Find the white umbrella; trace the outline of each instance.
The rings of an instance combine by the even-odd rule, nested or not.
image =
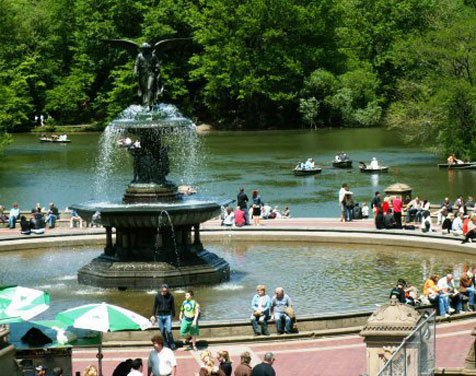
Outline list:
[[[91,304],[69,309],[58,314],[56,319],[76,328],[93,330],[101,332],[101,342],[99,346],[98,362],[99,368],[99,375],[102,376],[102,354],[101,349],[103,332],[126,330],[144,330],[151,327],[151,323],[148,319],[129,310],[116,306],[105,303],[99,304]]]
[[[50,298],[48,293],[39,290],[18,286],[6,286],[4,287],[0,287],[0,323],[7,323],[16,322],[24,320],[29,320],[43,312],[49,308]]]

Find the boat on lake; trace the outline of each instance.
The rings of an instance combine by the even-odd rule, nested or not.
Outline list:
[[[314,175],[322,172],[322,168],[304,169],[296,169],[296,167],[293,171],[294,175],[297,176],[305,176]]]
[[[352,166],[352,160],[350,159],[342,161],[333,161],[332,163],[333,167],[338,168],[351,168]]]
[[[476,162],[467,162],[463,163],[454,163],[450,165],[447,163],[442,164],[438,164],[439,169],[440,168],[457,169],[464,169],[462,170],[471,169],[476,169]]]
[[[389,169],[389,167],[387,166],[381,166],[377,168],[372,168],[364,164],[360,164],[359,167],[360,171],[364,173],[387,173]]]
[[[69,143],[71,142],[66,134],[62,134],[58,136],[57,134],[52,134],[49,138],[46,134],[42,134],[39,140],[41,144],[42,143]]]
[[[49,138],[41,138],[39,139],[40,143],[71,143],[71,140],[68,139],[64,140],[55,139]]]

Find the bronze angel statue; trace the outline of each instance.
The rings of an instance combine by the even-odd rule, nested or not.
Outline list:
[[[172,38],[170,39],[164,39],[159,41],[152,46],[148,43],[139,44],[130,40],[122,39],[109,39],[107,42],[125,47],[128,51],[133,52],[136,56],[134,71],[138,78],[138,94],[142,101],[142,105],[151,109],[163,92],[163,85],[159,84],[161,60],[157,56],[159,50],[164,50],[166,45],[170,45],[170,42],[177,42],[192,39],[190,38]]]

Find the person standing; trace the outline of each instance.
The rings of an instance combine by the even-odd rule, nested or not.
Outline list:
[[[247,196],[243,187],[241,187],[239,192],[237,196],[237,204],[245,213],[245,225],[250,225],[249,217],[249,213],[247,207],[248,202],[249,200]]]
[[[345,183],[344,183],[339,191],[338,197],[339,201],[340,217],[340,222],[343,222],[345,217],[344,198],[345,198],[346,190],[347,188],[348,190],[348,185]]]
[[[163,337],[160,335],[154,335],[151,340],[153,344],[154,349],[150,353],[148,359],[148,367],[147,376],[176,376],[177,364],[176,359],[172,350],[163,346]]]
[[[375,194],[375,195],[371,202],[371,207],[373,210],[374,215],[375,215],[378,207],[379,206],[381,205],[381,199],[380,192],[377,191]]]
[[[240,365],[236,368],[234,372],[234,376],[251,376],[252,369],[250,365],[251,361],[251,356],[249,352],[245,352],[240,355]]]
[[[131,363],[131,369],[127,376],[143,376],[142,370],[143,366],[142,359],[140,358],[135,358]]]
[[[20,215],[20,209],[18,208],[18,204],[19,203],[15,202],[12,205],[12,209],[11,207],[8,220],[9,224],[9,228],[11,229],[15,228],[15,224]]]
[[[259,191],[254,189],[252,197],[253,205],[252,204],[253,210],[252,214],[255,225],[258,226],[260,225],[261,209],[263,205],[262,201],[259,195]]]
[[[198,316],[199,318],[200,307],[194,298],[193,291],[190,290],[186,292],[184,302],[182,303],[179,320],[181,321],[180,334],[187,337],[189,341],[191,338],[192,344],[191,349],[197,352],[196,340],[199,335]]]
[[[267,352],[264,357],[264,361],[261,363],[255,366],[252,371],[251,376],[274,376],[277,374],[276,373],[272,366],[274,364],[275,360],[274,354],[271,352]]]
[[[401,229],[402,227],[402,209],[403,203],[401,198],[402,197],[398,195],[393,199],[392,203],[393,209],[393,213],[396,224],[396,228]]]
[[[219,362],[219,367],[223,372],[226,376],[232,376],[232,363],[230,357],[229,352],[225,350],[220,350],[217,355],[217,359]]]
[[[157,294],[153,307],[152,318],[156,318],[166,346],[172,350],[176,350],[176,346],[174,340],[172,330],[172,320],[175,315],[175,303],[174,296],[170,293],[168,284],[162,284],[160,293]]]

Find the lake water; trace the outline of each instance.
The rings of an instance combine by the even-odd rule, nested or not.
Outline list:
[[[209,319],[249,318],[250,302],[258,284],[266,284],[271,295],[276,287],[282,286],[294,301],[298,314],[322,314],[331,312],[367,309],[374,310],[376,304],[382,304],[388,301],[388,294],[398,279],[403,278],[411,282],[421,290],[425,279],[432,273],[443,275],[449,271],[454,271],[457,280],[465,262],[475,265],[476,257],[445,252],[415,250],[395,247],[297,243],[256,243],[237,241],[231,236],[223,238],[221,242],[205,243],[205,247],[229,261],[231,269],[230,281],[212,286],[194,286],[195,295],[202,307],[203,317]],[[40,317],[44,319],[53,318],[59,311],[83,304],[105,302],[131,309],[147,317],[151,315],[153,301],[157,291],[122,291],[84,286],[77,283],[77,270],[102,252],[102,248],[86,247],[69,247],[63,249],[59,248],[0,253],[0,285],[16,284],[48,291],[51,295],[51,308]],[[177,306],[182,302],[185,292],[181,289],[173,289]]]
[[[358,201],[370,201],[375,191],[380,190],[395,182],[406,183],[413,187],[415,193],[437,203],[447,194],[453,199],[459,194],[475,195],[476,171],[451,171],[437,168],[438,157],[423,150],[419,145],[409,146],[403,144],[397,133],[381,129],[325,129],[314,131],[217,132],[199,136],[197,159],[200,163],[200,168],[194,161],[180,160],[172,165],[169,178],[178,184],[190,183],[197,187],[200,193],[213,196],[235,198],[240,186],[244,186],[250,197],[252,189],[259,189],[263,201],[282,207],[289,204],[293,216],[319,216],[338,217],[337,193],[342,183],[347,182]],[[21,209],[30,209],[39,201],[44,207],[52,200],[62,209],[70,204],[92,199],[120,199],[132,176],[131,159],[124,150],[118,151],[110,164],[104,166],[109,175],[108,179],[97,177],[100,134],[70,134],[72,144],[40,144],[37,136],[32,134],[14,134],[14,143],[8,146],[4,157],[0,159],[0,203],[9,208],[13,201],[19,201]],[[322,174],[308,177],[295,177],[290,170],[295,163],[313,156],[317,164],[324,168]],[[390,173],[381,175],[360,174],[357,161],[370,161],[373,156],[377,157],[381,164],[390,166]],[[350,170],[333,169],[330,164],[337,151],[346,151],[354,161],[354,168]]]

